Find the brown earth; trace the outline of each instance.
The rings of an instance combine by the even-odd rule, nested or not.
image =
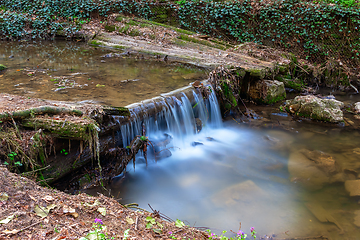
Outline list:
[[[0,239],[32,239],[36,240],[47,239],[78,239],[87,235],[91,231],[93,231],[93,223],[96,218],[101,219],[106,229],[101,232],[107,235],[107,239],[124,239],[124,231],[130,228],[128,239],[169,239],[173,236],[180,240],[183,237],[194,239],[207,239],[207,235],[203,232],[191,227],[176,227],[174,222],[171,222],[160,219],[158,214],[144,211],[135,211],[121,205],[114,199],[106,197],[100,194],[96,197],[89,196],[84,193],[77,195],[69,195],[57,190],[49,188],[41,187],[31,180],[16,174],[10,172],[4,167],[0,166]],[[152,216],[156,222],[152,228],[146,228],[146,217]],[[161,233],[155,233],[154,229],[161,229]],[[46,207],[52,210],[47,214]]]

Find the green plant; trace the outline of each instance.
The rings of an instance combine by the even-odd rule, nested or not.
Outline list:
[[[123,237],[124,240],[127,240],[128,236],[129,238],[129,233],[130,229],[126,229],[124,232]]]
[[[13,162],[15,158],[16,155],[17,157],[17,153],[13,152],[12,152],[8,154],[9,159]]]
[[[247,234],[246,234],[241,230],[240,230],[237,232],[235,237],[230,237],[230,238],[223,235],[228,231],[224,231],[223,230],[222,235],[218,236],[216,234],[212,233],[210,229],[209,229],[205,231],[208,232],[208,239],[211,240],[219,239],[224,240],[245,240],[247,238]],[[256,232],[253,227],[251,228],[250,229],[251,235],[254,239],[255,240],[256,238]]]
[[[156,222],[155,218],[154,218],[150,216],[146,217],[145,221],[147,222],[146,224],[146,228],[148,229],[152,229],[155,233],[160,234],[162,233],[163,225],[161,224],[162,223]],[[159,228],[154,228],[157,227]]]
[[[64,149],[63,148],[60,152],[61,154],[68,155],[68,152]]]
[[[106,240],[108,239],[106,234],[103,232],[106,231],[106,226],[104,226],[102,220],[97,218],[95,218],[92,228],[93,228],[93,231],[89,232],[86,236],[87,237],[82,237],[78,240]]]

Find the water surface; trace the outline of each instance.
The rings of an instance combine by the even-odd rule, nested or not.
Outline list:
[[[129,54],[121,51],[111,57],[102,57],[113,52],[109,49],[91,47],[84,43],[79,43],[60,41],[58,42],[0,42],[0,62],[9,68],[0,73],[0,92],[22,95],[30,97],[43,98],[55,100],[74,101],[90,100],[116,106],[123,106],[159,95],[184,86],[198,79],[204,79],[206,75],[203,70],[165,62],[160,59],[156,60],[148,56]]]

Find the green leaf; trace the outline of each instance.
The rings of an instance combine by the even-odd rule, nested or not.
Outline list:
[[[145,221],[149,222],[153,224],[157,223],[156,222],[156,221],[153,217],[149,216],[147,217],[146,217]]]
[[[154,232],[158,234],[162,234],[162,230],[160,229],[153,229]]]
[[[175,222],[175,226],[179,228],[181,228],[185,226],[185,225],[181,220],[177,219]]]
[[[148,229],[152,228],[153,225],[149,222],[146,224],[146,228]]]
[[[147,139],[147,137],[146,136],[142,136],[139,138],[143,141],[146,141]]]
[[[0,224],[6,224],[10,222],[14,217],[16,215],[12,214],[14,215],[11,215],[4,219],[0,221]]]
[[[102,207],[98,208],[97,210],[101,215],[106,216],[106,208]]]
[[[157,225],[162,229],[163,228],[163,224],[162,224],[158,222],[157,221]]]

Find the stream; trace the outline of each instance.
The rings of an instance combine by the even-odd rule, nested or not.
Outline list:
[[[240,229],[249,234],[251,226],[255,228],[258,237],[268,236],[277,239],[284,239],[326,236],[330,239],[360,239],[360,220],[359,197],[350,197],[344,186],[344,181],[357,179],[360,166],[360,131],[336,125],[320,124],[309,121],[295,121],[286,114],[280,113],[277,107],[257,107],[260,118],[249,123],[242,123],[232,118],[221,120],[216,99],[210,96],[210,100],[202,101],[202,96],[194,92],[191,98],[184,94],[177,98],[165,98],[167,107],[155,118],[149,117],[142,121],[136,119],[122,128],[118,135],[126,146],[139,129],[139,124],[146,123],[148,139],[158,146],[168,138],[170,143],[157,149],[149,147],[148,165],[141,154],[137,155],[135,169],[130,163],[125,174],[114,179],[104,192],[101,188],[86,189],[87,193],[95,195],[99,192],[112,196],[124,204],[137,203],[139,207],[150,211],[149,205],[174,220],[179,219],[192,226],[206,227],[219,234],[225,229],[231,237]],[[119,106],[123,106],[159,95],[184,86],[195,80],[207,77],[203,70],[131,56],[101,57],[111,52],[107,49],[95,49],[80,43],[58,42],[53,43],[1,42],[0,62],[9,68],[0,73],[0,92],[64,101],[90,101]],[[330,177],[320,179],[318,170],[297,173],[291,166],[299,159],[314,154],[323,154],[336,168]],[[350,102],[360,101],[359,96],[345,96],[338,100]],[[202,129],[197,129],[197,119],[201,121]],[[152,151],[162,152],[155,157]]]

